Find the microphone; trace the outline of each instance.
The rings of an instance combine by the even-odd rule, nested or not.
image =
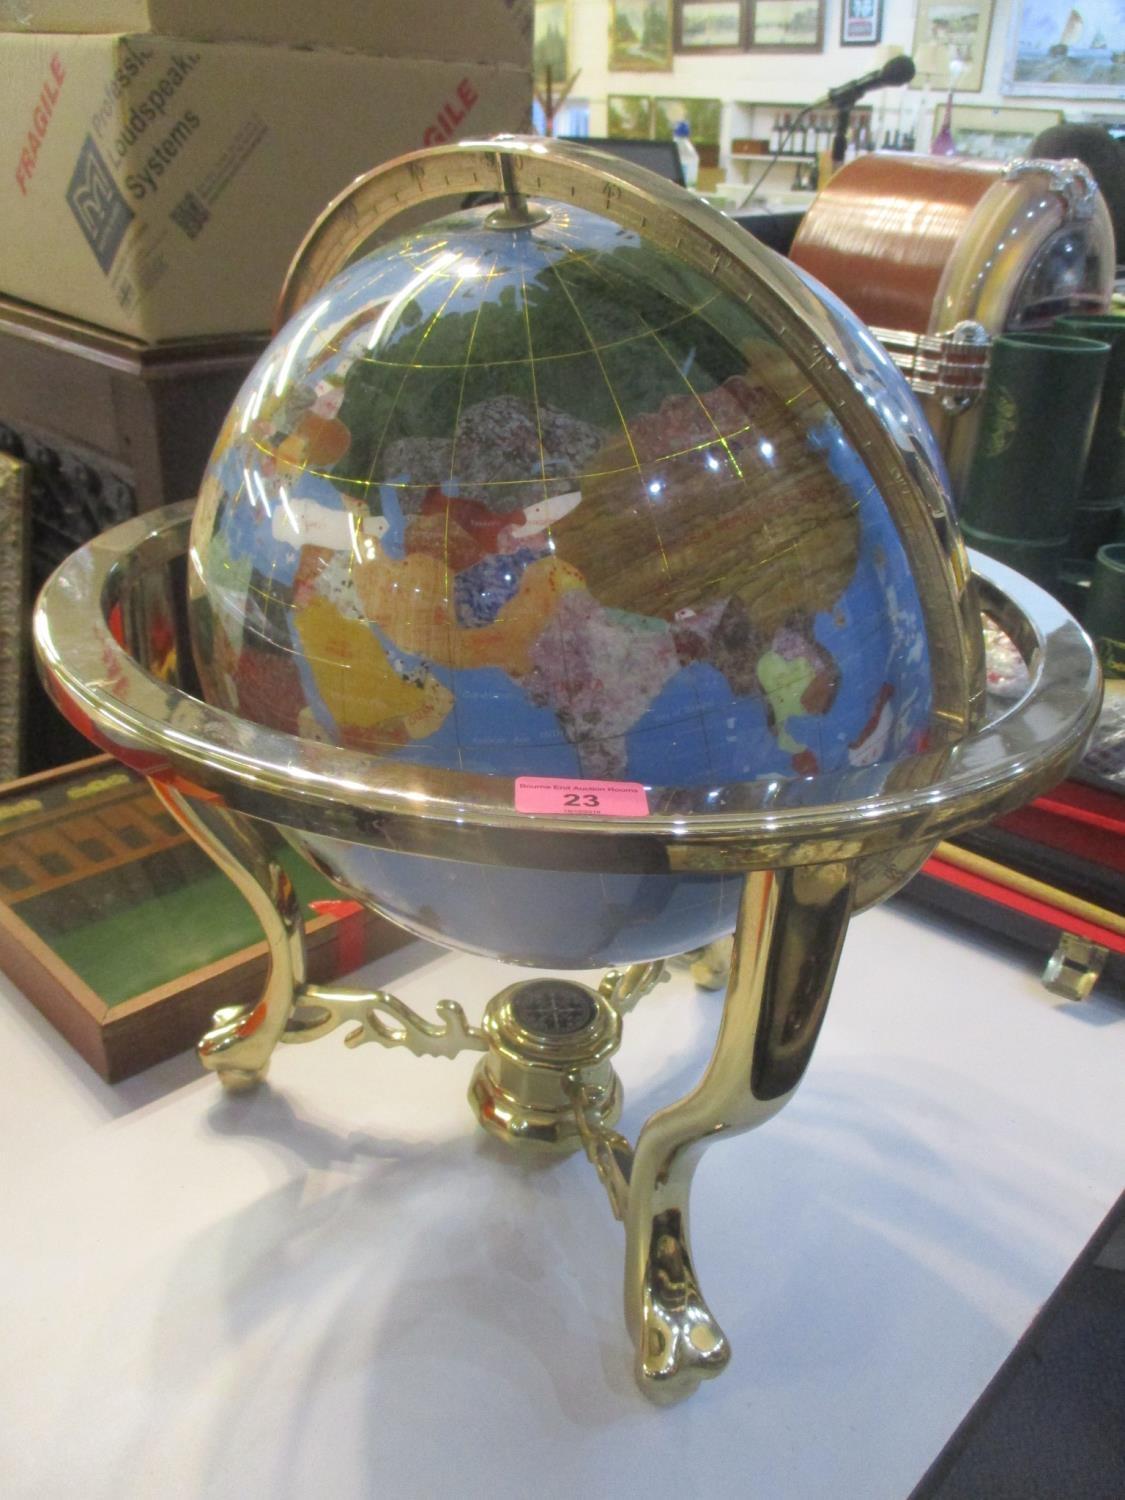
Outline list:
[[[838,123],[832,149],[833,161],[838,166],[843,164],[846,153],[846,114],[862,95],[870,89],[907,84],[915,75],[915,64],[910,57],[899,54],[889,59],[883,67],[828,92],[826,96],[800,110],[791,123],[787,133],[735,210],[740,213],[750,202],[772,168],[780,158],[785,146],[802,118],[815,109],[830,105],[838,111]]]
[[[852,107],[864,93],[877,88],[906,85],[914,78],[916,70],[914,62],[909,56],[897,55],[889,60],[881,69],[877,69],[846,84],[829,90],[822,102],[838,109]]]

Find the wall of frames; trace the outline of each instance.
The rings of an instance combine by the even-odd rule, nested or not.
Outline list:
[[[579,75],[572,89],[576,120],[592,135],[662,133],[667,122],[688,117],[694,137],[708,144],[697,128],[718,137],[717,152],[724,164],[730,160],[732,142],[767,136],[778,108],[814,100],[827,88],[881,65],[891,48],[910,52],[919,69],[914,86],[867,96],[880,133],[912,133],[920,149],[929,144],[935,106],[953,90],[955,104],[995,113],[999,131],[1010,108],[1062,111],[1068,119],[1125,117],[1125,7],[1116,0],[1088,0],[1078,8],[1069,0],[537,0],[537,61],[550,56],[555,80]],[[990,120],[981,113],[979,137],[988,135]]]

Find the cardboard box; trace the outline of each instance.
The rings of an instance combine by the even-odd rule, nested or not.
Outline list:
[[[0,291],[151,342],[197,335],[268,329],[287,266],[307,229],[328,201],[359,174],[396,155],[457,137],[527,129],[530,73],[513,67],[389,58],[238,44],[197,44],[150,36],[0,35],[0,146],[7,158],[0,176]]]
[[[357,50],[380,56],[434,57],[530,66],[534,0],[452,0],[423,6],[418,0],[252,0],[0,0],[0,31],[33,32],[146,34],[198,41],[246,41],[335,50]]]

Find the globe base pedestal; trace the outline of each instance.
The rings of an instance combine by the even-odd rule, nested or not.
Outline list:
[[[447,1057],[474,1050],[483,1053],[468,1094],[480,1124],[493,1136],[524,1151],[563,1156],[583,1149],[604,1185],[613,1212],[626,1228],[625,1308],[640,1389],[656,1403],[676,1402],[727,1367],[730,1344],[701,1293],[691,1257],[688,1202],[695,1163],[703,1147],[716,1136],[750,1129],[781,1109],[801,1078],[819,1031],[853,902],[855,870],[848,861],[746,874],[729,961],[725,943],[708,950],[703,978],[713,985],[727,978],[722,1020],[711,1061],[695,1090],[648,1119],[634,1146],[612,1128],[621,1112],[622,1088],[610,1062],[621,1043],[622,1019],[665,975],[662,960],[607,972],[597,991],[562,977],[535,978],[510,985],[489,1000],[481,1025],[472,1025],[457,1000],[439,1000],[436,1020],[425,1019],[390,992],[308,984],[301,912],[288,878],[270,853],[255,820],[205,804],[155,782],[164,804],[231,878],[262,920],[270,956],[269,976],[258,1004],[221,1010],[200,1045],[201,1060],[230,1088],[248,1088],[263,1077],[275,1045],[311,1043],[345,1027],[346,1046],[404,1047],[419,1057]]]
[[[490,1042],[489,1050],[474,1072],[468,1099],[485,1131],[510,1145],[561,1155],[584,1149],[583,1124],[598,1130],[615,1124],[621,1113],[622,1086],[609,1061],[621,1043],[621,1015],[604,996],[573,981],[550,978],[515,983],[494,997],[486,1009],[483,1026]]]

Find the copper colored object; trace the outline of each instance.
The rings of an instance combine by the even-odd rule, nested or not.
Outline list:
[[[878,336],[923,402],[924,409],[947,461],[955,493],[959,498],[976,439],[978,412],[974,405],[985,384],[990,338],[1013,329],[1043,327],[1066,310],[1096,311],[1107,308],[1114,276],[1113,235],[1106,206],[1088,170],[1080,161],[1014,161],[1007,163],[895,153],[870,153],[841,168],[814,199],[795,236],[790,258],[841,298]]]
[[[925,333],[930,331],[941,278],[980,201],[1004,170],[1002,164],[972,160],[954,160],[896,153],[869,153],[841,169],[818,194],[802,221],[790,257],[840,296],[871,326]]]

